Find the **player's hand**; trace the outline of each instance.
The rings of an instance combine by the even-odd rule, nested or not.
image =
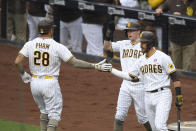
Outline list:
[[[110,63],[105,63],[101,65],[101,71],[106,72],[111,72],[112,70],[112,64]]]
[[[29,83],[31,80],[31,75],[26,72],[22,73],[24,74],[20,74],[21,78],[22,79],[24,83]]]
[[[135,77],[137,78],[132,79],[131,82],[139,82],[140,81],[139,78]]]
[[[106,63],[106,59],[105,59],[100,62],[94,65],[96,70],[106,72],[110,72],[112,68],[112,65],[110,63]]]
[[[181,107],[183,104],[183,96],[181,95],[177,95],[176,98],[176,104],[175,102],[176,106],[177,107]]]

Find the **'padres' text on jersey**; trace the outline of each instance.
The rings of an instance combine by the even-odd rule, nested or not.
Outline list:
[[[38,37],[33,40],[26,43],[19,53],[20,53],[26,57],[29,57],[29,60],[30,72],[35,75],[41,76],[45,75],[52,76],[58,76],[59,74],[60,67],[61,61],[62,60],[66,62],[70,60],[73,56],[71,52],[63,45],[57,42],[50,38],[42,38]]]
[[[147,73],[162,73],[162,69],[163,70],[161,66],[162,65],[152,64],[146,64],[148,65],[144,65],[140,67],[140,70],[142,74],[143,75]]]
[[[133,58],[138,58],[143,55],[142,51],[137,49],[133,50],[135,49],[123,49],[123,53],[122,58],[132,57]]]
[[[139,57],[143,55],[143,53],[141,51],[140,43],[133,45],[130,40],[121,40],[123,41],[112,42],[112,48],[114,52],[120,52],[120,57],[122,69],[124,71],[129,71],[133,64]]]
[[[145,55],[140,57],[132,70],[129,71],[130,75],[134,75],[136,76],[141,75],[143,80],[144,86],[146,91],[149,91],[157,89],[163,87],[169,87],[170,85],[170,79],[168,75],[176,71],[175,67],[170,57],[164,53],[158,50],[155,50],[154,54],[148,58]]]
[[[137,61],[139,57],[143,55],[142,51],[141,50],[141,44],[139,43],[135,44],[131,44],[131,41],[129,40],[121,40],[123,41],[112,42],[112,48],[114,52],[120,52],[120,58],[122,71],[123,71],[127,72],[133,68],[136,61]],[[129,81],[123,80],[124,85],[125,83],[129,85],[129,87],[131,83],[132,87],[134,84],[134,87],[141,86],[141,82],[134,83]]]

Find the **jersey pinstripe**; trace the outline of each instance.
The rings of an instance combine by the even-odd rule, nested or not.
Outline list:
[[[127,115],[132,102],[133,102],[138,120],[139,123],[142,124],[146,123],[148,121],[147,116],[145,112],[144,101],[144,93],[143,83],[141,82],[132,82],[125,80],[123,80],[120,90],[118,98],[116,112],[115,119],[117,119],[123,121],[124,121]],[[133,45],[130,40],[121,40],[123,41],[112,42],[112,48],[113,52],[120,52],[120,59],[122,71],[127,72],[132,68],[133,68],[134,63],[138,60],[139,57],[143,55],[143,54],[141,51],[140,43],[135,44]]]
[[[139,58],[133,69],[129,71],[130,75],[138,75],[142,76],[142,81],[143,81],[146,93],[145,94],[145,107],[148,117],[150,123],[153,131],[163,131],[161,130],[167,131],[167,122],[169,114],[171,108],[172,98],[172,94],[170,88],[170,79],[169,74],[176,71],[175,67],[170,57],[164,53],[158,50],[154,50],[154,52],[152,56],[148,57],[145,55]]]
[[[131,41],[129,40],[121,40],[123,41],[112,42],[112,48],[114,52],[120,52],[120,59],[122,71],[127,72],[133,68],[134,66],[134,64],[139,57],[143,55],[142,51],[141,50],[140,43],[134,44],[136,45],[131,44]],[[135,86],[139,84],[141,84],[141,82],[130,82],[129,80],[129,83]],[[125,81],[127,80],[122,80]]]
[[[154,54],[150,57],[148,59],[145,55],[139,58],[132,71],[131,69],[129,72],[132,75],[138,76],[136,75],[142,76],[143,81],[144,85],[146,91],[149,91],[161,88],[162,87],[169,87],[170,85],[170,79],[168,75],[169,74],[176,71],[175,67],[170,57],[164,53],[158,50],[155,50]]]
[[[52,39],[41,38],[39,37],[35,39],[26,43],[19,53],[23,54],[25,57],[29,57],[29,64],[30,70],[32,74],[41,76],[45,75],[52,76],[58,76],[59,74],[61,59],[66,62],[73,57],[72,53],[64,46],[62,44],[58,43]]]
[[[62,60],[65,62],[69,61],[73,56],[71,52],[63,45],[55,41],[51,38],[44,38],[38,37],[33,40],[26,43],[19,53],[29,58],[29,63],[30,73],[34,75],[31,80],[30,87],[31,85],[31,90],[34,100],[38,106],[42,114],[48,114],[49,119],[54,119],[58,121],[62,120],[61,119],[62,105],[62,95],[60,90],[60,86],[58,80],[61,62]],[[46,76],[50,76],[51,77],[46,77]]]

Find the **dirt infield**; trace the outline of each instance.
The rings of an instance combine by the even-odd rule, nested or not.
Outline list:
[[[113,131],[113,123],[115,111],[119,88],[122,80],[107,73],[103,73],[93,70],[87,70],[77,69],[63,63],[61,66],[61,70],[59,80],[62,92],[63,98],[63,105],[62,120],[59,126],[60,131]],[[14,60],[16,56],[19,49],[14,47],[4,45],[0,45],[0,54],[1,58],[0,65],[1,78],[0,87],[0,119],[23,122],[34,125],[39,125],[39,111],[33,100],[30,90],[29,85],[20,85],[18,81],[18,77],[14,65]],[[196,120],[196,79],[186,78],[181,78],[182,84],[183,89],[182,90],[184,98],[184,104],[182,108],[182,113],[181,115],[182,121],[192,121]],[[145,130],[142,126],[138,124],[133,106],[132,106],[125,123],[125,131],[143,131]],[[176,121],[176,109],[173,102],[172,108],[168,122],[168,123],[172,123]],[[174,92],[173,88],[171,92]]]

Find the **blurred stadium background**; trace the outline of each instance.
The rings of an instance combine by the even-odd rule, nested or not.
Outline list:
[[[161,39],[162,43],[157,43],[157,48],[170,55],[171,55],[171,47],[169,43],[169,34],[168,29],[169,25],[174,24],[185,27],[189,27],[194,28],[196,27],[196,17],[178,16],[167,13],[165,13],[159,17],[156,16],[154,10],[148,8],[147,1],[145,0],[140,0],[141,8],[130,8],[118,5],[106,4],[99,2],[92,2],[80,0],[26,0],[30,2],[35,2],[47,4],[54,6],[54,22],[57,26],[55,29],[54,39],[58,41],[60,40],[60,31],[59,22],[60,24],[59,16],[58,7],[69,8],[76,10],[80,10],[82,13],[95,12],[108,14],[108,16],[115,16],[115,27],[117,23],[116,21],[120,17],[136,19],[137,20],[142,21],[144,28],[148,25],[151,25],[151,27],[158,26],[162,28],[162,32],[161,36],[156,36]],[[6,34],[7,30],[7,0],[0,0],[0,41],[0,48],[4,49],[6,45],[11,48],[14,46],[19,50],[25,42],[17,41],[13,36],[13,39],[8,39]],[[180,73],[182,78],[185,79],[185,85],[187,85],[192,82],[193,82],[191,89],[196,86],[194,82],[196,78],[196,52],[195,56],[192,62],[192,69],[189,71],[178,69]],[[98,61],[104,58],[99,56],[94,55],[90,55],[86,54],[86,49],[87,43],[83,35],[82,52],[83,53],[73,52],[76,57],[86,60],[91,61]],[[121,40],[126,38],[123,31],[118,29],[114,31],[113,38],[114,41]],[[24,90],[19,90],[21,97],[19,97],[21,104],[20,106],[26,106],[24,101],[25,97],[23,96]],[[118,54],[112,54],[113,60],[114,64],[115,62],[119,67],[119,59]],[[27,42],[29,37],[28,34],[29,31],[27,23],[26,25],[27,29],[26,28],[26,33],[25,37]],[[196,102],[195,100],[191,100],[193,109]],[[193,115],[190,120],[194,121],[196,119],[196,115]],[[104,52],[104,57],[107,57],[109,55],[108,52]],[[195,96],[193,91],[192,96],[186,95],[194,99],[196,95]],[[6,65],[6,61],[2,61],[0,65]],[[0,89],[5,88],[5,84],[0,85]],[[112,96],[117,96],[117,88]],[[194,109],[189,114],[195,114],[196,110]],[[23,119],[23,113],[18,115]],[[25,107],[20,107],[20,110],[23,111]],[[174,122],[174,118],[170,119],[170,122]],[[1,58],[7,56],[2,54]],[[115,106],[112,105],[113,111],[114,111]],[[105,37],[104,30],[103,32],[103,37]],[[155,29],[151,28],[153,31],[157,31]],[[113,104],[117,101],[114,99]],[[3,97],[0,101],[4,101]],[[186,118],[184,113],[183,115],[185,119]],[[14,99],[13,97],[9,99]],[[186,110],[188,108],[185,106]],[[116,80],[119,82],[121,81]],[[1,112],[1,106],[0,109]],[[23,122],[23,120],[20,121]],[[186,97],[185,100],[186,102]],[[33,123],[36,124],[38,123]]]

